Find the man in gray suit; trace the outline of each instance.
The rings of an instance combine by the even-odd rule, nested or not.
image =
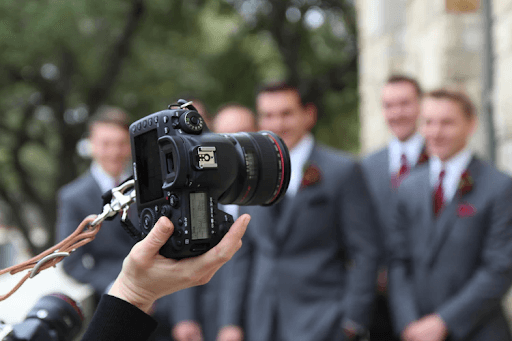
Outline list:
[[[368,195],[359,165],[348,156],[323,146],[316,142],[310,131],[316,123],[317,114],[315,105],[303,101],[297,88],[286,84],[278,84],[262,88],[256,99],[259,127],[264,130],[270,130],[282,137],[290,151],[292,173],[289,188],[283,201],[271,207],[252,206],[240,207],[240,213],[249,213],[252,219],[239,252],[228,264],[221,318],[224,326],[218,335],[221,341],[242,339],[242,318],[245,319],[245,340],[254,341],[282,340],[287,341],[325,341],[357,339],[368,326],[376,276],[378,250],[372,209],[368,202]]]
[[[129,121],[127,115],[118,108],[104,106],[99,109],[89,124],[89,138],[91,149],[92,163],[89,171],[60,190],[58,194],[58,208],[57,237],[59,241],[69,236],[87,215],[101,213],[103,207],[101,197],[103,193],[114,187],[127,178],[131,174],[127,170],[131,154],[129,132]],[[112,282],[121,269],[122,262],[135,243],[131,238],[122,228],[118,216],[113,221],[104,221],[100,232],[94,241],[78,249],[64,260],[64,268],[66,272],[80,282],[91,284],[95,290],[98,299]],[[138,222],[135,208],[131,209],[130,213],[134,223]]]
[[[382,254],[377,286],[377,293],[372,324],[370,330],[372,341],[389,341],[395,338],[392,326],[387,297],[387,270],[388,240],[391,232],[396,190],[401,181],[405,179],[413,168],[427,161],[428,157],[425,150],[424,139],[417,131],[417,122],[419,117],[422,92],[421,88],[416,80],[404,75],[391,75],[381,91],[382,111],[388,127],[393,136],[389,143],[381,149],[364,158],[361,163],[376,210],[379,220],[379,238]]]
[[[421,129],[426,139],[427,150],[431,157],[428,164],[418,168],[403,181],[398,190],[396,229],[392,237],[393,246],[389,268],[389,295],[396,328],[405,341],[427,341],[456,340],[479,341],[494,340],[499,341],[512,339],[501,305],[501,300],[512,283],[512,179],[492,166],[476,158],[466,144],[477,126],[474,105],[463,93],[444,90],[436,90],[425,95],[422,105]]]
[[[86,216],[102,212],[102,194],[124,181],[131,173],[127,170],[131,159],[131,154],[129,132],[129,118],[121,109],[103,105],[92,118],[89,124],[89,137],[93,162],[89,171],[61,189],[58,194],[58,210],[57,233],[58,242],[71,234]],[[124,259],[128,254],[135,243],[133,239],[125,232],[120,223],[120,216],[114,219],[103,223],[100,231],[94,241],[78,249],[68,257],[64,259],[64,270],[72,277],[80,282],[89,284],[94,288],[97,301],[101,295],[105,293],[120,271]],[[168,340],[171,334],[170,315],[171,303],[166,298],[157,303],[154,316],[159,322],[159,326],[152,340]],[[132,222],[137,225],[138,221],[136,206],[132,206],[129,212],[129,216]],[[185,306],[182,310],[187,311]]]

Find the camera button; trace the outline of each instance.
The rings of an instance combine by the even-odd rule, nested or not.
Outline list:
[[[150,119],[148,119],[148,125],[151,126],[152,126],[153,121]]]
[[[179,247],[183,246],[182,245],[182,241],[180,240],[176,240],[176,245]]]
[[[166,123],[168,122],[168,117],[167,116],[163,116],[163,122]]]
[[[146,128],[147,126],[147,121],[143,121],[143,127]]]
[[[154,122],[157,123],[158,123],[158,116],[155,116],[154,118]]]
[[[173,217],[172,216],[172,208],[168,205],[163,205],[161,209],[161,215],[165,216],[169,218]]]
[[[169,133],[169,128],[168,127],[164,127],[164,133],[167,134]]]
[[[141,129],[141,125],[140,121],[137,125],[137,129],[140,130]]]
[[[174,208],[180,207],[179,206],[179,201],[180,201],[178,196],[174,193],[170,195],[169,200],[170,205]]]
[[[188,245],[190,241],[188,240],[190,239],[185,239],[184,241],[186,245]]]
[[[183,225],[183,220],[184,219],[180,218],[178,220],[178,225],[181,226]]]

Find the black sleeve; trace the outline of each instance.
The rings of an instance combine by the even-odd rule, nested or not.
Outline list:
[[[147,340],[156,328],[157,322],[151,317],[133,305],[119,298],[104,294],[101,298],[100,302],[84,335],[82,341],[122,340],[127,341],[138,341]]]

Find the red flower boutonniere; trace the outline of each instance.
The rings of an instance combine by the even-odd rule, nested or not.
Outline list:
[[[457,210],[457,215],[462,218],[465,217],[469,217],[474,216],[476,212],[476,208],[472,205],[468,203],[460,203]]]
[[[471,191],[474,185],[474,181],[469,172],[469,171],[466,170],[462,175],[459,183],[458,190],[458,191],[461,197],[465,195]]]
[[[301,184],[301,188],[304,188],[315,184],[319,182],[320,182],[322,177],[321,172],[318,166],[314,164],[309,164],[305,166],[305,168],[304,173]]]
[[[426,146],[424,146],[418,159],[417,164],[418,166],[423,164],[427,162],[429,160],[429,156],[426,151]]]

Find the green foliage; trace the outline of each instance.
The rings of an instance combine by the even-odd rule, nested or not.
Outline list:
[[[214,110],[226,102],[238,102],[253,108],[255,87],[261,83],[288,78],[307,91],[308,97],[318,105],[322,116],[314,132],[320,140],[336,147],[356,152],[358,145],[357,45],[352,2],[339,0],[267,0],[257,1],[227,0],[194,0],[180,1],[158,0],[77,0],[55,1],[1,0],[0,5],[0,158],[0,200],[8,205],[0,209],[8,211],[12,221],[7,222],[21,227],[27,237],[31,226],[24,215],[23,206],[28,204],[36,210],[35,214],[51,234],[47,244],[52,243],[56,209],[55,198],[57,189],[74,178],[87,167],[88,162],[77,155],[75,145],[85,133],[87,116],[103,103],[125,108],[136,119],[165,108],[184,94],[193,94],[203,100],[209,108]],[[311,14],[324,25],[311,25]]]

